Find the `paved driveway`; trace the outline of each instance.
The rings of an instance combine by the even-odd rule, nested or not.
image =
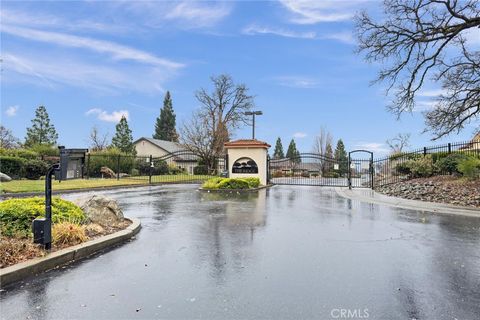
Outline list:
[[[65,318],[96,319],[194,318],[207,319],[340,319],[342,315],[351,315],[350,319],[478,319],[480,312],[480,219],[471,217],[432,215],[414,211],[361,203],[342,198],[329,188],[298,186],[279,186],[250,195],[227,195],[199,193],[192,185],[178,185],[102,192],[117,199],[127,216],[141,218],[143,228],[137,239],[115,249],[71,266],[46,273],[9,288],[0,294],[1,319],[61,319]]]

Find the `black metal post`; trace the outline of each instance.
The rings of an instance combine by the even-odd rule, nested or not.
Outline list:
[[[373,157],[373,153],[371,153],[370,163],[371,179],[371,189],[374,189],[374,170]]]
[[[448,152],[450,155],[451,151],[451,143],[448,143]]]
[[[349,189],[352,189],[351,172],[351,152],[349,152],[348,157],[348,185]]]
[[[86,172],[86,176],[88,180],[90,177],[90,172],[89,170],[91,157],[90,152],[87,157]]]
[[[48,170],[46,174],[45,181],[45,217],[46,229],[51,231],[44,234],[44,245],[46,250],[50,250],[52,241],[51,237],[52,215],[52,211],[51,207],[52,201],[52,177],[55,171],[59,169],[60,165],[56,164],[51,166]]]
[[[153,183],[152,182],[152,174],[154,163],[153,165],[153,160],[152,155],[150,155],[149,160],[150,165],[149,174],[149,184]]]

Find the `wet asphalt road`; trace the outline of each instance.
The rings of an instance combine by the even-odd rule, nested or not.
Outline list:
[[[279,186],[250,195],[225,195],[199,193],[194,186],[177,185],[101,192],[118,200],[126,216],[140,218],[143,228],[136,239],[112,250],[62,269],[51,271],[8,288],[0,294],[1,319],[144,319],[148,318],[185,319],[345,319],[342,315],[357,319],[480,319],[480,218],[434,215],[420,212],[361,203],[338,197],[333,189],[299,186]]]

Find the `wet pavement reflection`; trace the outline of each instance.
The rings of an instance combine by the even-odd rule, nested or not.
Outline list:
[[[302,186],[279,186],[256,193],[240,194],[202,193],[190,184],[100,192],[118,200],[126,216],[140,218],[143,227],[136,239],[107,252],[99,253],[95,257],[45,273],[6,288],[0,295],[1,319],[144,319],[148,318],[179,319],[339,319],[342,312],[354,319],[480,319],[480,218],[440,215],[363,203],[339,197],[333,189]],[[79,195],[72,194],[64,197],[73,198]]]

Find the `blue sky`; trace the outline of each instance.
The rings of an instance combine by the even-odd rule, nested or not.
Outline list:
[[[430,142],[431,134],[421,134],[424,126],[420,110],[404,115],[399,121],[384,108],[389,102],[382,85],[369,86],[380,65],[368,65],[355,52],[352,17],[356,11],[364,9],[376,15],[380,2],[356,1],[194,2],[98,1],[2,2],[1,19],[1,53],[2,57],[1,122],[23,140],[37,105],[45,105],[59,134],[59,144],[69,147],[83,147],[87,145],[89,132],[94,125],[112,138],[115,125],[121,115],[126,113],[135,138],[151,135],[166,89],[171,91],[178,126],[199,106],[193,93],[201,87],[210,87],[210,76],[228,72],[236,82],[245,83],[256,97],[256,104],[264,113],[257,121],[257,137],[273,144],[279,135],[286,146],[293,137],[301,151],[310,152],[316,134],[324,127],[332,133],[335,140],[342,137],[348,149],[367,148],[379,153],[388,152],[384,141],[399,133],[411,133],[412,147],[470,139],[474,126],[435,142]],[[438,89],[433,83],[423,92],[419,109],[428,108]],[[235,138],[249,138],[251,129],[247,127],[236,132]]]

